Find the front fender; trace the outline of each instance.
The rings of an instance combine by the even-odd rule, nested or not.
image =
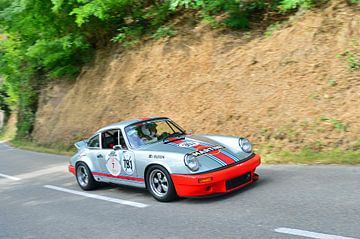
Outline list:
[[[196,138],[200,140],[208,141],[214,144],[219,144],[227,148],[227,150],[228,150],[233,153],[240,158],[245,158],[251,155],[253,153],[247,153],[242,150],[239,145],[239,137],[230,136],[214,135],[194,135],[195,140]]]

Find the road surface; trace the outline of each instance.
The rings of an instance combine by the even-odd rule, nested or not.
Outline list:
[[[78,186],[74,176],[67,172],[68,157],[26,151],[13,148],[0,142],[0,238],[62,238],[213,238],[294,238],[346,239],[353,238],[360,239],[360,166],[307,166],[285,165],[264,165],[259,168],[260,180],[254,184],[230,194],[209,198],[200,198],[183,199],[170,203],[156,202],[146,190],[112,185],[104,186],[94,191],[84,192]]]

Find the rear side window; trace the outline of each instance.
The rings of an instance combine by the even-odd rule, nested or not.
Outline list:
[[[99,135],[97,135],[93,136],[93,137],[89,139],[88,143],[88,147],[91,148],[99,148],[100,146]]]
[[[102,148],[105,149],[114,149],[112,148],[116,145],[119,145],[119,130],[115,129],[111,130],[109,130],[102,133]]]

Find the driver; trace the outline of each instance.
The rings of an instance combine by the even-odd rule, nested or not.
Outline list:
[[[157,135],[157,131],[156,126],[158,126],[154,123],[148,123],[141,126],[141,130],[144,136],[144,137],[141,139],[147,143],[152,143],[157,141],[158,139]]]

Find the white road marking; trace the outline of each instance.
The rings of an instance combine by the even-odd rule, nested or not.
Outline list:
[[[3,174],[0,173],[0,177],[2,177],[16,181],[18,181],[22,179],[17,177],[16,177]]]
[[[12,151],[17,150],[12,148],[8,148],[6,149],[0,149],[0,151]]]
[[[63,164],[59,164],[57,165],[43,169],[37,170],[38,171],[29,172],[17,175],[16,176],[23,179],[28,179],[46,175],[50,174],[59,173],[64,173],[64,174],[68,172],[67,165]],[[70,173],[69,176],[71,176]]]
[[[73,194],[82,196],[95,199],[111,202],[134,207],[143,208],[148,207],[149,205],[141,203],[119,199],[109,197],[98,195],[88,193],[59,187],[50,185],[44,185],[45,188],[47,188],[55,190]]]
[[[326,234],[322,233],[312,232],[303,230],[287,228],[278,228],[274,230],[275,232],[293,235],[297,236],[301,236],[310,238],[321,239],[355,239],[357,238],[339,236],[335,235]]]

